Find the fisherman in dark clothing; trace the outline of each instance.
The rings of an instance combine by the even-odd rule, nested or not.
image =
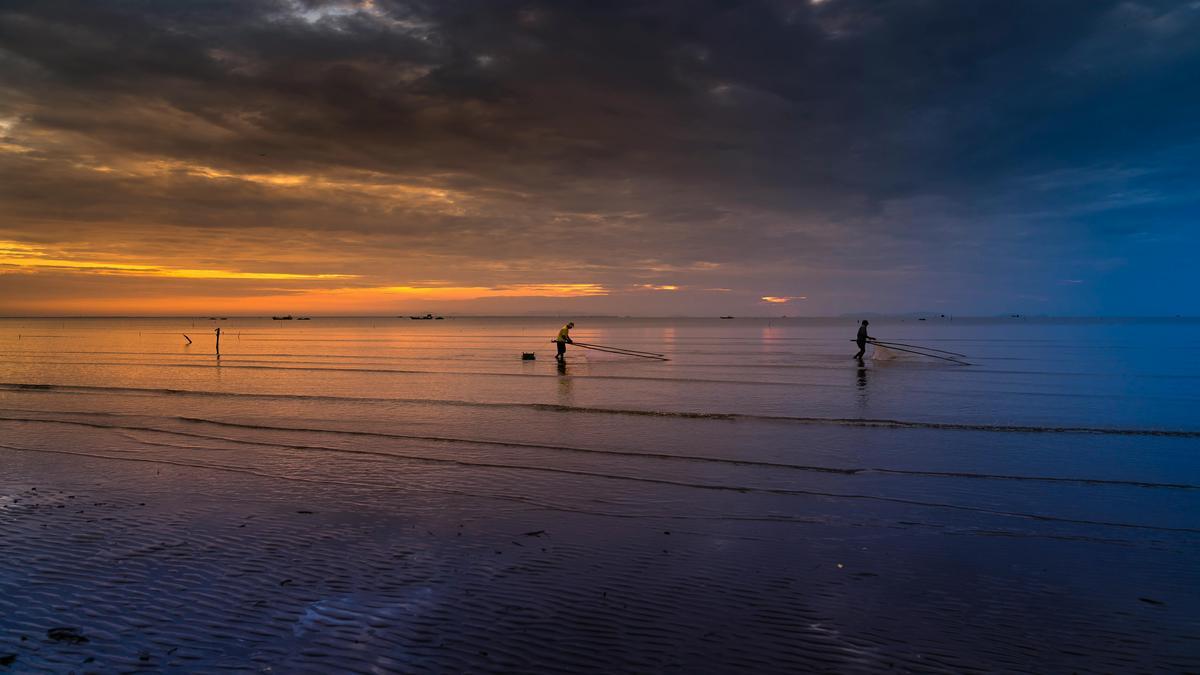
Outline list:
[[[868,335],[868,328],[869,322],[863,319],[858,330],[856,340],[859,350],[854,358],[861,361],[864,355],[866,343],[869,341],[874,341],[874,338]]]

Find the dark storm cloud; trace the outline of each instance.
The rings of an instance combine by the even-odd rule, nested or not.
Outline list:
[[[0,118],[9,126],[0,157],[8,239],[98,243],[130,250],[157,237],[179,239],[181,256],[220,259],[207,232],[237,230],[247,262],[268,259],[267,243],[284,237],[312,255],[308,267],[337,272],[352,264],[369,280],[396,282],[398,257],[412,277],[500,283],[576,267],[570,282],[593,281],[615,286],[652,280],[808,297],[819,311],[896,308],[901,295],[917,306],[999,307],[1038,285],[1049,285],[1118,254],[1123,230],[1172,235],[1195,213],[1195,150],[1200,134],[1200,7],[1195,2],[878,0],[555,2],[349,0],[29,2],[0,3]],[[1011,295],[990,279],[1013,278]],[[896,280],[880,293],[874,274]]]

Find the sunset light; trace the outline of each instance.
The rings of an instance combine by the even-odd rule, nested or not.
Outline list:
[[[0,673],[860,674],[911,673],[1200,673],[1200,280],[1200,0],[0,0]]]

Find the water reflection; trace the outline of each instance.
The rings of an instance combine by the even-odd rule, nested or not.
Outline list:
[[[769,353],[775,350],[779,339],[785,337],[785,331],[769,323],[760,328],[759,333],[760,344],[759,347],[761,352]]]
[[[558,381],[558,402],[562,405],[573,405],[574,398],[573,391],[573,378],[568,376],[568,366],[565,360],[556,362],[556,369],[560,377]]]
[[[863,361],[859,360],[857,365],[856,382],[857,401],[860,408],[866,408],[868,401],[868,370]]]
[[[669,348],[665,351],[674,351],[676,346],[677,331],[675,326],[665,326],[660,331],[659,340]]]

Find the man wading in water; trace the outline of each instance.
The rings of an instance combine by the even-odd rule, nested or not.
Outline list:
[[[869,322],[863,319],[858,330],[856,340],[859,350],[854,358],[861,362],[864,356],[866,343],[875,339],[868,335],[868,328]]]
[[[557,347],[557,354],[556,358],[560,361],[565,361],[566,344],[573,342],[569,335],[569,330],[574,327],[574,322],[568,322],[558,333],[557,337],[554,340]]]

